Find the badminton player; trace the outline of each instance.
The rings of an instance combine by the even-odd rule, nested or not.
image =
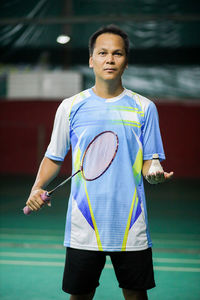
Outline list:
[[[106,255],[110,256],[118,282],[125,299],[130,300],[142,300],[147,299],[147,290],[155,287],[152,260],[151,240],[148,225],[143,179],[147,179],[149,183],[155,184],[164,182],[173,176],[173,172],[168,173],[159,168],[160,163],[165,157],[159,126],[157,110],[153,102],[131,90],[126,89],[122,83],[122,75],[128,64],[129,41],[126,33],[114,25],[110,25],[100,29],[92,35],[89,41],[89,67],[93,69],[96,85],[70,98],[64,100],[60,105],[56,113],[51,140],[40,166],[36,179],[29,197],[26,203],[31,210],[38,211],[44,204],[40,196],[45,190],[50,181],[58,174],[62,163],[70,147],[72,148],[72,159],[73,171],[79,170],[81,158],[88,144],[95,136],[104,131],[111,130],[117,134],[119,141],[118,151],[112,164],[102,176],[93,181],[87,181],[79,174],[72,178],[70,195],[66,220],[64,244],[66,248],[66,259],[63,280],[63,290],[70,295],[71,300],[93,299],[95,291],[99,284],[99,279],[105,264]],[[158,154],[158,169],[149,175],[149,170],[154,154]],[[96,167],[91,164],[92,168]]]

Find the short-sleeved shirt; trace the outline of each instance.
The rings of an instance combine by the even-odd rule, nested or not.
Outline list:
[[[70,98],[64,100],[60,105],[56,114],[51,140],[45,155],[52,160],[63,161],[71,146],[72,152],[72,172],[76,172],[80,167],[82,156],[88,145],[95,136],[102,132],[107,130],[115,132],[119,139],[119,146],[116,156],[111,165],[103,175],[94,181],[86,181],[80,173],[73,177],[71,183],[71,191],[68,205],[64,243],[65,246],[80,249],[106,251],[125,251],[144,250],[152,245],[148,227],[147,214],[142,172],[143,160],[151,160],[154,153],[159,155],[160,160],[165,159],[159,126],[158,115],[155,104],[145,97],[126,89],[119,96],[109,99],[105,99],[97,96],[92,89],[88,89]]]

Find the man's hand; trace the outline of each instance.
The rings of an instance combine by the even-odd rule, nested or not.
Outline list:
[[[155,173],[147,174],[145,177],[147,181],[151,184],[156,184],[165,182],[171,179],[172,178],[174,173],[172,172],[169,173],[165,172],[157,172]]]
[[[40,165],[36,179],[31,191],[30,195],[26,203],[26,204],[32,211],[36,211],[40,209],[46,202],[48,206],[52,206],[50,200],[45,202],[41,199],[41,195],[46,192],[42,187],[46,187],[57,175],[61,167],[62,163],[62,162],[58,161],[54,161],[46,157],[44,157]]]
[[[157,165],[153,167],[155,168],[151,168],[153,160],[145,160],[143,164],[143,170],[142,168],[143,175],[147,181],[151,184],[156,184],[165,182],[171,179],[172,178],[174,173],[172,172],[169,173],[165,172],[160,164],[159,160],[157,160],[156,164]]]
[[[45,203],[42,199],[41,196],[41,195],[46,192],[42,189],[39,188],[37,189],[32,190],[32,191],[26,203],[26,204],[32,211],[36,211],[40,210]],[[51,206],[51,202],[49,201],[47,201],[47,205],[50,206]]]

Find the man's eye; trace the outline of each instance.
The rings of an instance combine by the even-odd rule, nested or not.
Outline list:
[[[115,53],[116,56],[122,56],[122,53],[116,52],[118,53]]]
[[[100,55],[104,55],[107,54],[103,51],[99,52]]]

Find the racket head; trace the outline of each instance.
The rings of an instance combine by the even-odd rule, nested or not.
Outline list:
[[[118,149],[119,141],[118,137],[116,133],[112,131],[104,131],[99,134],[90,142],[85,151],[82,158],[81,165],[81,173],[84,179],[88,181],[92,181],[98,178],[104,174],[110,166],[112,163],[116,155]]]

